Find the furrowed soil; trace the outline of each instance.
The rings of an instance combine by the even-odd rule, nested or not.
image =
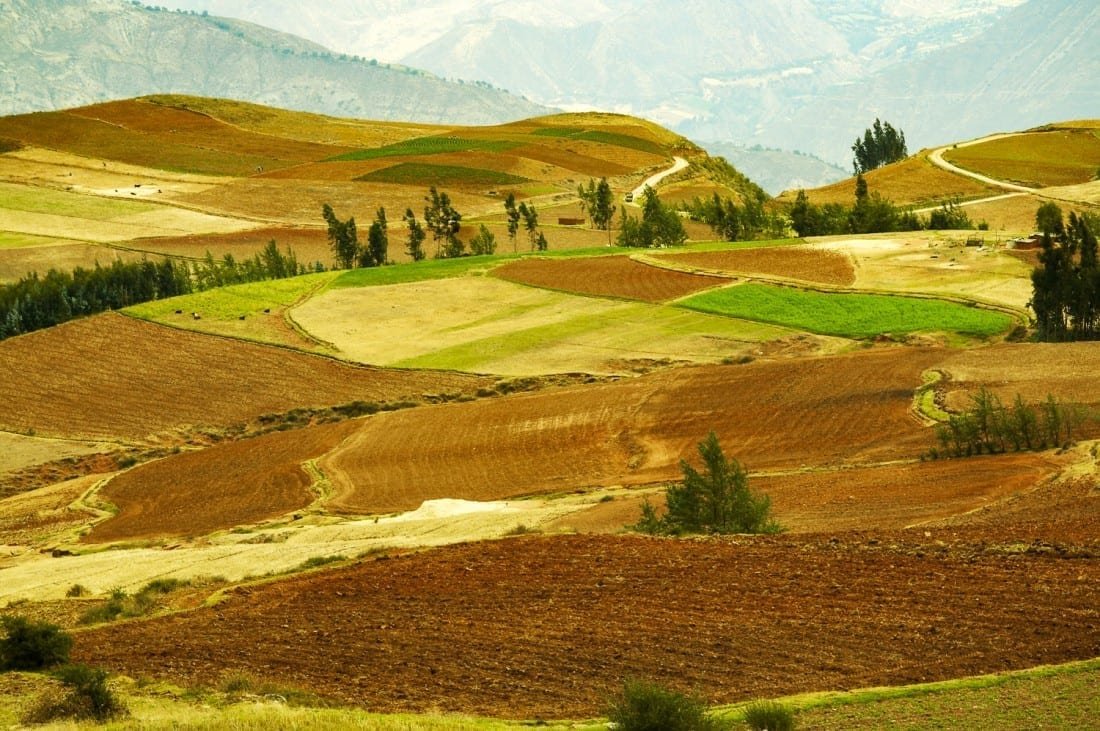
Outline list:
[[[506,264],[493,270],[493,275],[522,284],[582,294],[638,300],[655,303],[674,299],[723,284],[725,279],[663,269],[635,261],[625,255],[613,256],[555,260],[530,258]]]
[[[845,538],[740,538],[700,541],[635,537],[534,537],[459,546],[379,560],[265,586],[238,588],[216,607],[79,633],[74,659],[136,677],[152,676],[184,683],[214,684],[222,673],[246,672],[376,710],[466,712],[516,718],[590,717],[598,714],[625,677],[645,677],[722,703],[801,692],[925,682],[1090,658],[1100,653],[1100,562],[1023,554],[1006,556],[965,544],[922,545],[849,536]]]
[[[0,544],[15,545],[27,545],[47,539],[61,531],[72,530],[86,523],[95,516],[94,510],[78,506],[78,500],[100,480],[105,478],[100,474],[94,474],[58,483],[33,491],[0,499]]]
[[[731,273],[761,274],[840,286],[849,286],[855,283],[856,276],[852,261],[849,257],[837,252],[805,247],[779,247],[773,248],[684,253],[659,257],[681,265]]]
[[[278,432],[251,439],[216,446],[139,466],[116,477],[97,494],[118,508],[118,514],[95,526],[84,542],[99,543],[174,535],[203,535],[214,531],[268,520],[308,506],[317,496],[309,489],[313,479],[302,469],[302,463],[326,453],[356,429],[353,422],[323,425],[306,430]]]
[[[910,405],[922,371],[944,357],[938,349],[885,349],[852,355],[723,366],[684,367],[629,380],[463,404],[452,404],[376,416],[362,422],[362,428],[320,463],[335,486],[330,508],[359,514],[414,509],[423,500],[441,497],[484,500],[612,485],[649,483],[679,477],[678,460],[694,456],[699,435],[714,430],[728,451],[751,470],[796,469],[805,465],[851,464],[915,458],[927,449],[933,437],[911,416]]]
[[[169,430],[194,426],[216,427],[242,424],[264,414],[284,412],[294,408],[338,405],[357,400],[372,401],[419,400],[424,393],[471,392],[489,381],[476,377],[444,373],[369,369],[284,349],[182,331],[114,314],[103,314],[0,342],[0,369],[7,374],[0,387],[0,428],[23,433],[32,428],[44,435],[105,439],[141,440]]]

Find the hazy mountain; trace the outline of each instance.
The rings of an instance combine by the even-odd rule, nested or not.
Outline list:
[[[1100,3],[1065,0],[589,0],[335,0],[317,5],[282,0],[160,0],[286,28],[345,52],[422,67],[447,78],[479,79],[543,103],[570,109],[600,108],[646,116],[696,140],[805,151],[848,169],[851,141],[878,116],[905,130],[911,151],[945,141],[1073,117],[1096,116],[1098,104],[1096,26]]]
[[[730,143],[710,142],[702,145],[710,155],[723,157],[737,169],[770,194],[775,195],[787,190],[816,188],[852,176],[851,168],[842,168],[805,153],[755,146],[747,147]]]
[[[464,123],[488,123],[543,114],[547,109],[484,84],[456,84],[422,72],[339,56],[314,43],[242,21],[148,8],[119,0],[0,0],[0,115],[68,107],[109,99],[170,92],[234,98],[281,107],[365,118]]]

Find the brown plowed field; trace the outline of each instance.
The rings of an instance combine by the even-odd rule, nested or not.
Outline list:
[[[756,249],[684,253],[660,257],[683,265],[732,273],[761,274],[840,286],[849,286],[855,283],[855,271],[850,258],[837,252],[803,247],[768,247]]]
[[[793,533],[812,533],[861,530],[895,530],[958,516],[990,506],[1007,497],[1030,490],[1055,473],[1059,465],[1050,457],[1033,454],[1014,454],[964,460],[947,460],[812,472],[774,476],[751,476],[749,483],[751,489],[767,495],[771,499],[774,516],[786,530]],[[593,533],[614,533],[639,520],[644,497],[637,494],[598,504],[585,511],[566,516],[547,526],[547,531],[562,530]],[[661,505],[663,492],[648,497],[653,504]]]
[[[127,245],[138,249],[178,256],[201,258],[209,251],[219,261],[227,253],[232,254],[238,261],[251,258],[273,239],[284,253],[288,247],[292,249],[299,263],[307,265],[318,261],[328,264],[332,258],[331,248],[327,238],[327,231],[322,228],[271,227],[234,233],[151,238],[129,241]]]
[[[353,422],[317,426],[313,429],[271,433],[257,438],[220,445],[198,452],[192,452],[146,464],[119,475],[98,493],[119,509],[118,514],[95,527],[83,540],[94,543],[166,536],[195,536],[270,519],[307,506],[315,498],[310,489],[311,478],[301,467],[302,463],[326,453],[356,429]]]
[[[635,261],[624,255],[567,259],[548,259],[528,258],[506,264],[493,270],[494,275],[513,282],[574,293],[655,302],[671,300],[723,284],[724,279],[663,269]]]
[[[791,538],[718,541],[576,536],[527,538],[457,546],[326,572],[235,593],[217,607],[80,633],[74,659],[138,677],[151,676],[212,685],[223,673],[244,672],[305,687],[375,711],[455,711],[509,717],[592,717],[627,676],[651,678],[721,703],[800,692],[933,681],[1096,657],[1100,652],[1100,561],[901,547]]]
[[[1009,406],[1019,393],[1026,402],[1037,403],[1049,394],[1063,402],[1100,406],[1100,382],[1093,364],[1100,363],[1100,342],[1078,342],[1074,343],[1033,343],[1005,344],[961,351],[944,361],[941,367],[950,377],[950,382],[944,385],[948,393],[948,405],[954,408],[966,408],[970,406],[969,394],[976,393],[982,385],[993,391]]]
[[[330,507],[355,512],[386,512],[417,508],[422,500],[445,497],[484,500],[605,485],[647,483],[678,477],[678,459],[696,457],[696,444],[714,429],[728,454],[741,460],[751,470],[782,469],[916,457],[932,443],[932,435],[910,416],[910,403],[922,371],[944,356],[941,350],[891,349],[837,357],[674,369],[622,382],[381,415],[363,422],[360,431],[322,461],[337,490]]]
[[[199,425],[215,427],[242,423],[266,413],[283,412],[298,407],[337,405],[355,400],[382,401],[419,398],[423,393],[472,391],[490,381],[476,377],[438,372],[392,371],[354,366],[285,349],[182,331],[108,313],[0,342],[0,419],[0,428],[21,433],[32,428],[43,434],[76,437],[142,439],[169,429]]]

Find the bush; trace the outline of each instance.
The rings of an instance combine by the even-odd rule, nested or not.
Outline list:
[[[747,725],[754,731],[792,731],[795,727],[795,720],[793,711],[789,707],[774,701],[758,701],[749,705],[745,710],[744,718]]]
[[[758,495],[750,490],[747,483],[747,473],[738,461],[725,457],[714,431],[697,447],[705,465],[705,473],[701,474],[681,459],[681,468],[684,475],[683,485],[670,485],[666,491],[667,514],[659,519],[654,508],[646,499],[641,520],[633,527],[638,531],[655,534],[715,533],[719,534],[742,533],[776,533],[783,529],[770,516],[770,499],[765,495]]]
[[[58,626],[44,622],[36,622],[19,616],[0,618],[0,622],[6,631],[6,637],[0,641],[0,670],[37,670],[54,666],[67,662],[73,639]]]
[[[656,683],[636,680],[626,680],[620,696],[612,701],[605,713],[618,731],[717,731],[728,728],[728,724],[707,716],[705,703],[701,699],[668,689]]]
[[[25,723],[44,723],[61,719],[105,721],[127,715],[128,711],[125,706],[108,687],[106,671],[84,665],[76,664],[61,667],[54,674],[67,690],[61,693],[55,691],[47,692],[29,711],[21,720]]]

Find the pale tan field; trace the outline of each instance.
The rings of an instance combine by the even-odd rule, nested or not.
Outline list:
[[[103,449],[104,445],[100,443],[74,440],[52,439],[0,431],[0,474],[30,466],[69,457],[95,453]]]
[[[28,492],[16,494],[0,500],[0,571],[4,569],[5,544],[9,547],[6,554],[17,555],[26,551],[28,546],[40,546],[55,543],[70,543],[74,540],[76,531],[100,515],[99,511],[83,503],[82,497],[109,475],[95,474],[69,480]]]
[[[855,262],[857,288],[959,296],[1021,310],[1025,308],[1031,296],[1030,267],[997,246],[965,247],[967,234],[963,232],[917,232],[908,234],[881,234],[856,237],[848,236],[815,238],[811,240],[816,247],[849,254]],[[992,244],[996,241],[996,235],[987,233],[983,237]]]
[[[77,267],[92,268],[97,264],[108,266],[116,260],[131,261],[139,259],[143,255],[139,252],[88,243],[78,243],[72,242],[22,247],[15,249],[0,249],[0,282],[14,281],[33,272],[42,273],[54,268],[64,271],[73,269]]]
[[[53,214],[11,210],[0,208],[0,230],[22,233],[65,240],[76,240],[100,243],[120,242],[150,236],[176,236],[197,233],[228,233],[256,228],[257,224],[224,217],[214,216],[194,211],[166,207],[163,211],[147,212],[119,217],[113,220],[103,221]]]
[[[617,374],[632,361],[664,359],[711,362],[754,350],[759,343],[791,334],[780,328],[642,304],[575,296],[524,286],[488,277],[468,277],[370,288],[330,290],[292,309],[290,315],[303,330],[336,347],[344,358],[370,364],[452,368],[505,375],[528,375],[574,371]]]

